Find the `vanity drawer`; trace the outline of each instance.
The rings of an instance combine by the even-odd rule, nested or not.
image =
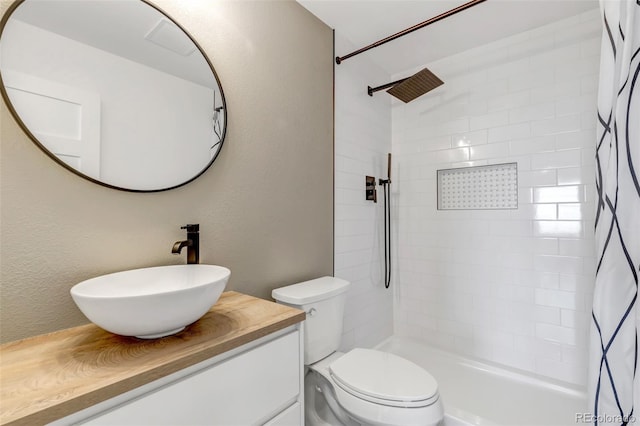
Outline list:
[[[139,425],[143,424],[164,425],[188,424],[209,425],[249,425],[262,424],[275,416],[296,402],[300,391],[300,342],[299,331],[294,331],[247,351],[164,386],[89,419],[85,424],[94,425]]]

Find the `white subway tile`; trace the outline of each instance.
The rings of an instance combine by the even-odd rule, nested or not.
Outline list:
[[[553,272],[563,274],[581,274],[583,261],[581,257],[559,256],[535,255],[534,258],[534,271]]]
[[[543,305],[534,305],[533,309],[534,319],[536,323],[542,323],[556,325],[561,325],[561,309],[558,307]]]
[[[472,338],[472,325],[464,323],[457,321],[445,320],[441,319],[437,321],[437,327],[440,332],[450,335],[469,339]]]
[[[532,218],[536,220],[550,220],[555,221],[557,218],[557,204],[532,204],[534,210]]]
[[[364,221],[373,224],[377,213],[374,205],[336,205],[334,211],[336,212],[334,216],[336,221]]]
[[[533,203],[533,188],[522,187],[518,187],[518,205],[529,204]]]
[[[437,150],[448,149],[452,147],[451,144],[451,138],[448,136],[441,136],[437,137],[432,137],[425,140],[415,142],[416,147],[423,147],[423,151],[413,151],[416,152],[434,151]]]
[[[531,90],[530,97],[530,102],[533,104],[545,102],[571,97],[577,97],[582,93],[581,89],[581,85],[582,80],[574,80],[570,81],[556,82],[550,85],[536,88]]]
[[[500,257],[500,263],[504,266],[509,268],[524,269],[532,269],[533,259],[528,253],[509,252],[507,253],[503,253]],[[492,257],[497,257],[493,252]]]
[[[469,147],[462,147],[464,148],[459,148],[437,151],[428,154],[428,159],[429,163],[436,164],[458,162],[466,161],[470,160]]]
[[[531,164],[531,155],[510,155],[506,160],[509,162],[516,162],[518,166],[518,172],[532,171]]]
[[[558,243],[558,238],[534,238],[534,247],[533,254],[551,255],[555,255],[559,254]]]
[[[579,58],[573,61],[558,64],[555,69],[555,76],[558,81],[562,81],[568,79],[575,79],[592,74],[595,70],[599,68],[599,56],[590,56],[588,57]]]
[[[545,288],[560,289],[560,274],[556,273],[546,272],[536,272],[535,275],[536,282],[536,286],[541,288]]]
[[[335,171],[334,184],[336,188],[357,189],[362,187],[363,178],[362,175],[340,171]]]
[[[564,345],[562,348],[562,362],[573,365],[581,369],[585,372],[587,371],[589,358],[589,353],[583,350],[582,345],[578,344],[579,345]]]
[[[537,359],[538,357],[560,361],[562,357],[562,346],[559,344],[527,336],[516,336],[514,346],[518,351],[533,353]]]
[[[597,36],[583,41],[580,44],[580,51],[581,57],[585,57],[594,56],[600,57],[601,45],[601,37]]]
[[[510,109],[509,114],[509,123],[516,123],[540,120],[554,118],[556,106],[551,102],[546,103],[538,104],[515,108]]]
[[[599,36],[601,31],[600,27],[591,22],[583,22],[585,23],[580,23],[574,26],[570,26],[560,29],[555,32],[555,39],[557,44],[567,44],[574,43],[578,44],[583,40],[593,38]]]
[[[470,89],[469,96],[470,101],[474,101],[480,99],[486,99],[490,97],[496,96],[500,96],[505,95],[509,93],[509,86],[507,78],[502,78],[492,81],[488,81],[487,84],[481,85]]]
[[[534,188],[534,203],[570,203],[583,201],[583,191],[582,186],[575,185],[577,186],[564,186],[542,187],[538,187]]]
[[[364,198],[364,194],[361,190],[340,188],[336,188],[334,193],[335,201],[336,205],[361,205]]]
[[[345,236],[336,236],[334,244],[335,244],[335,253],[346,253],[351,251],[355,251],[367,249],[371,249],[374,245],[374,237],[371,233],[371,235]]]
[[[533,154],[532,159],[532,169],[536,170],[539,169],[549,169],[569,167],[577,167],[581,166],[582,160],[582,155],[581,150],[577,149],[569,150],[555,152]]]
[[[592,257],[594,252],[593,244],[593,240],[587,239],[576,239],[560,238],[558,241],[559,246],[559,250],[558,255],[567,256]]]
[[[577,311],[569,309],[561,309],[561,325],[564,327],[573,328],[579,330],[585,330],[589,328],[590,324],[590,313],[585,311]]]
[[[553,169],[547,169],[547,170],[519,171],[518,180],[518,185],[523,187],[538,186],[552,186],[556,184],[557,180],[557,170]]]
[[[478,327],[474,327],[473,332],[474,344],[478,344],[479,342],[483,342],[488,344],[492,347],[513,347],[514,341],[514,335],[511,333],[504,332],[487,329],[483,329]]]
[[[583,210],[587,205],[586,203],[574,203],[570,204],[558,204],[558,220],[582,220],[584,215]],[[590,205],[589,206],[594,207]]]
[[[581,162],[580,164],[584,167],[589,167],[594,166],[596,162],[595,159],[595,145],[591,148],[583,148],[579,151],[581,151]]]
[[[540,237],[558,237],[577,238],[582,236],[584,231],[582,222],[578,221],[547,221],[541,220],[539,221],[534,221],[534,235]]]
[[[587,166],[582,167],[578,167],[557,169],[557,185],[575,185],[580,184],[595,183],[595,167]]]
[[[505,142],[500,143],[489,143],[491,144],[473,146],[469,147],[470,158],[471,160],[492,159],[506,157],[509,155],[509,145]]]
[[[600,31],[602,27],[602,22],[600,9],[596,7],[579,15],[580,21],[581,24],[588,25],[592,26]],[[600,41],[600,37],[598,37],[598,41]],[[597,34],[598,36],[601,34]]]
[[[532,371],[535,367],[535,354],[529,351],[520,351],[513,348],[499,348],[501,349],[494,352],[493,361],[518,369]]]
[[[542,67],[547,67],[554,68],[557,64],[561,64],[570,61],[574,61],[580,59],[580,46],[574,44],[570,45],[556,47],[540,53],[530,58],[530,68],[535,69]]]
[[[584,196],[585,202],[589,203],[593,203],[596,202],[598,196],[597,195],[595,184],[586,184],[588,185],[584,185]]]
[[[531,95],[529,90],[524,90],[519,92],[511,93],[495,97],[491,97],[487,102],[487,108],[489,112],[493,112],[523,107],[530,104]]]
[[[575,291],[580,290],[585,291],[593,291],[593,287],[595,282],[595,277],[591,275],[587,275],[578,273],[570,273],[566,274],[560,274],[559,278],[560,280],[560,289],[571,291]]]
[[[487,129],[508,124],[508,111],[498,111],[500,112],[495,112],[478,116],[470,117],[469,122],[469,126],[471,130]]]
[[[491,221],[489,227],[489,233],[492,235],[499,235],[523,237],[528,237],[532,236],[533,229],[532,228],[532,221],[522,220],[524,221]]]
[[[590,113],[595,120],[596,115],[597,105],[597,98],[593,92],[589,94],[585,94],[580,96],[557,100],[555,104],[556,114],[557,117],[586,112]]]
[[[597,112],[595,108],[591,109],[593,110],[588,110],[581,113],[581,128],[585,130],[592,131],[592,132],[596,131],[596,127],[599,126],[599,121],[597,118]]]
[[[576,333],[574,329],[559,326],[551,324],[537,323],[535,327],[536,329],[536,337],[545,340],[563,344],[568,344],[572,345],[576,343]]]
[[[551,152],[556,150],[556,141],[554,136],[542,136],[540,137],[530,138],[510,141],[510,149],[511,155],[523,155],[546,152]]]
[[[487,137],[488,133],[486,129],[477,131],[458,134],[452,135],[450,143],[452,148],[469,146],[487,144]]]
[[[500,142],[515,139],[520,139],[529,137],[531,133],[530,123],[521,123],[519,124],[514,124],[506,126],[490,128],[488,132],[488,143]]]
[[[349,268],[371,263],[372,259],[372,254],[370,249],[344,252],[335,259],[335,270]]]
[[[509,57],[514,58],[529,57],[553,48],[555,44],[555,39],[553,34],[546,33],[537,37],[513,44],[509,47]]]
[[[553,69],[547,68],[542,68],[542,69],[531,72],[513,75],[509,77],[509,91],[514,92],[539,87],[547,86],[554,83],[555,78]]]
[[[434,136],[450,135],[469,131],[469,119],[465,117],[445,122],[438,125],[433,129]]]
[[[583,299],[578,293],[559,290],[537,288],[535,291],[535,300],[536,304],[549,307],[554,307],[575,310],[577,306],[583,306]]]
[[[531,127],[532,135],[536,136],[562,134],[561,133],[580,131],[582,127],[580,114],[574,114],[555,118],[531,122]]]
[[[598,89],[598,73],[593,73],[595,74],[585,76],[581,78],[580,83],[580,93],[584,94],[588,94],[597,93]]]

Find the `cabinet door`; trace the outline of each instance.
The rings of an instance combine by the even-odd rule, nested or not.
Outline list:
[[[90,419],[86,424],[95,425],[207,425],[244,426],[262,424],[272,418],[295,402],[299,394],[300,375],[299,332],[295,331],[172,383]]]

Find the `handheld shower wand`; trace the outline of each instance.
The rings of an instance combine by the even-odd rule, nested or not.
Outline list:
[[[390,189],[391,179],[391,153],[388,153],[387,160],[387,179],[379,179],[379,185],[383,186],[384,198],[384,209],[385,211],[384,216],[385,260],[385,288],[389,288],[391,280],[391,207],[390,203],[391,193]]]

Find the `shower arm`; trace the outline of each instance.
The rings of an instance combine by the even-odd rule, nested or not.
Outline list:
[[[394,40],[436,22],[476,5],[487,0],[471,0],[471,1],[420,23],[387,37],[369,45],[343,56],[334,58],[338,66],[342,61],[374,48],[378,47],[386,43]]]
[[[411,77],[407,77],[396,81],[379,86],[373,88],[370,86],[367,87],[367,92],[369,96],[373,96],[373,93],[382,90],[392,87],[405,81],[409,79]]]

